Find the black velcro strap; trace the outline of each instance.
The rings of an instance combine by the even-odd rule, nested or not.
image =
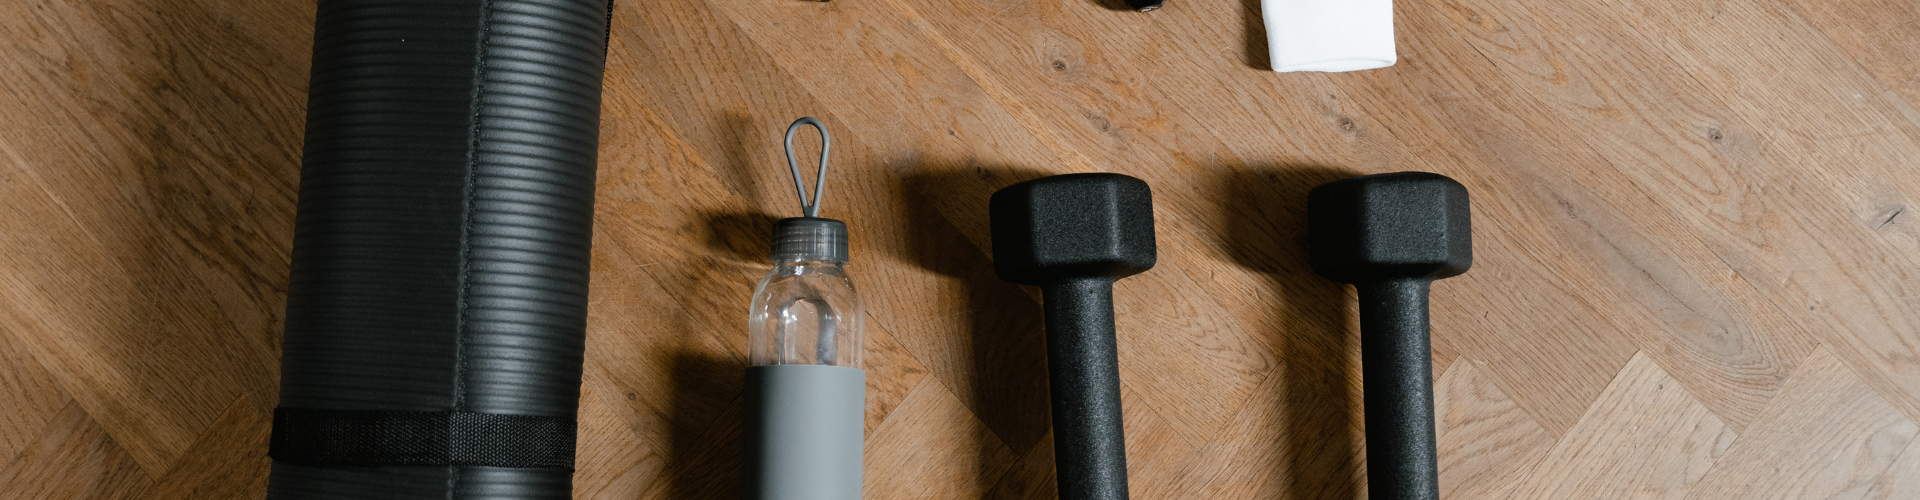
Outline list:
[[[550,468],[573,469],[577,430],[573,418],[457,412],[362,411],[276,408],[268,455],[277,461],[310,465],[376,466],[396,465],[485,466],[512,468]]]

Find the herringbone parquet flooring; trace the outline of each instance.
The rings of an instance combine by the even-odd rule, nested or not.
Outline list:
[[[1276,74],[1259,69],[1265,49],[1256,0],[1175,0],[1152,14],[1113,10],[1095,0],[620,0],[614,18],[606,84],[590,328],[577,498],[734,498],[746,303],[764,262],[771,219],[795,214],[777,139],[796,116],[820,116],[837,138],[825,214],[852,224],[854,269],[870,312],[867,498],[1051,498],[1052,462],[1037,294],[994,278],[988,257],[986,195],[1004,185],[1053,172],[1114,171],[1145,178],[1156,189],[1161,265],[1118,286],[1121,353],[1134,498],[1363,498],[1365,494],[1357,339],[1350,292],[1305,267],[1304,192],[1315,184],[1356,173],[1425,169],[1458,178],[1473,191],[1477,267],[1434,288],[1434,354],[1444,486],[1450,499],[1920,498],[1920,223],[1908,212],[1920,190],[1920,4],[1898,0],[1401,0],[1396,7],[1401,63],[1389,69],[1346,74]],[[227,0],[17,0],[0,3],[0,498],[256,498],[263,495],[303,122],[313,3]]]

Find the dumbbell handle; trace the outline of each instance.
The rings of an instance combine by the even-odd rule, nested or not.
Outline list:
[[[1042,286],[1059,498],[1063,500],[1123,500],[1128,498],[1128,491],[1111,279],[1087,278]]]
[[[1438,498],[1437,461],[1431,369],[1428,305],[1430,281],[1423,279],[1400,279],[1356,284],[1361,318],[1369,496],[1372,500],[1432,500]]]

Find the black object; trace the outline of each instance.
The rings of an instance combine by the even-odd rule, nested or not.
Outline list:
[[[1128,498],[1125,451],[1111,286],[1116,280],[1151,269],[1156,260],[1150,187],[1142,180],[1119,174],[1091,173],[1050,176],[1013,185],[994,193],[990,205],[995,270],[1003,280],[1042,287],[1059,494],[1061,500],[1112,500]]]
[[[275,418],[269,498],[569,498],[583,347],[600,98],[609,10],[606,0],[322,0],[317,9],[305,148],[289,284],[279,407]]]
[[[1417,171],[1352,177],[1316,187],[1309,194],[1311,265],[1318,275],[1356,285],[1361,317],[1368,470],[1371,499],[1438,499],[1438,490],[1427,294],[1432,281],[1462,274],[1472,265],[1469,200],[1466,187],[1445,176]]]
[[[1140,12],[1147,12],[1156,10],[1162,6],[1165,0],[1126,0],[1126,4],[1131,8]]]
[[[465,412],[411,412],[281,409],[275,410],[269,454],[277,460],[310,465],[364,466],[370,464],[398,465],[479,466],[518,468],[564,468],[572,466],[574,457],[575,421],[559,417]]]

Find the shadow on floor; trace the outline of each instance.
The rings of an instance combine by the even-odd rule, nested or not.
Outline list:
[[[1242,5],[1242,24],[1243,30],[1245,63],[1250,67],[1257,70],[1269,71],[1273,70],[1270,55],[1270,47],[1264,21],[1262,6],[1262,0],[1240,0]]]
[[[1268,326],[1275,329],[1281,365],[1272,376],[1281,377],[1281,383],[1267,386],[1282,392],[1275,397],[1262,399],[1282,402],[1281,468],[1273,471],[1275,484],[1284,484],[1285,498],[1320,499],[1364,499],[1363,405],[1359,393],[1358,332],[1352,328],[1353,307],[1347,287],[1314,274],[1308,262],[1306,195],[1314,186],[1358,174],[1347,170],[1314,165],[1257,165],[1241,170],[1222,169],[1216,183],[1228,229],[1221,244],[1237,264],[1267,276],[1279,298]]]
[[[706,240],[707,251],[716,256],[723,256],[737,262],[761,267],[770,266],[771,244],[770,237],[773,233],[773,227],[778,217],[764,213],[754,212],[708,212],[701,215],[709,222]]]
[[[671,423],[672,433],[668,462],[659,479],[665,485],[649,488],[655,492],[664,490],[666,499],[705,499],[740,498],[744,401],[739,395],[745,367],[740,360],[697,353],[681,353],[674,356],[671,375],[675,401]],[[716,414],[710,409],[721,404],[726,405]],[[715,399],[732,395],[730,403]],[[696,401],[709,404],[688,404]],[[718,385],[726,388],[717,392]]]
[[[959,322],[968,339],[969,354],[955,358],[970,360],[971,392],[958,394],[983,422],[1018,456],[1030,450],[1050,429],[1050,419],[1043,320],[1039,301],[1020,287],[996,277],[990,256],[955,227],[987,227],[986,199],[994,189],[1046,174],[1012,167],[917,168],[928,173],[907,176],[907,190],[919,199],[905,207],[914,227],[906,258],[923,268],[962,281],[966,297],[959,299],[968,314],[940,321]],[[982,454],[977,469],[987,483],[997,480],[1006,472],[1005,463],[987,463],[992,457]]]

